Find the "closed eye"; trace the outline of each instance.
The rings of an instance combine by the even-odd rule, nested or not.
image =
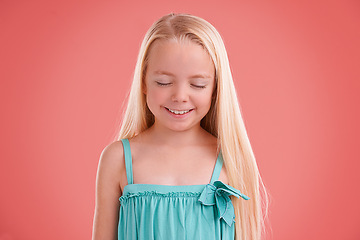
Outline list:
[[[191,86],[195,87],[196,88],[202,89],[206,87],[206,85],[196,85],[192,84]]]
[[[160,86],[167,86],[171,84],[172,83],[167,83],[157,82],[156,80],[156,84]]]

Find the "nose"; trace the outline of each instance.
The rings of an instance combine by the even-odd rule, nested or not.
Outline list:
[[[186,86],[183,84],[179,85],[175,86],[172,94],[172,101],[177,102],[187,102],[189,99],[188,91]]]

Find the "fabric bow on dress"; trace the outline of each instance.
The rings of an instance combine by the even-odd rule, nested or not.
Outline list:
[[[243,194],[238,190],[220,181],[214,181],[213,185],[212,183],[206,185],[199,198],[200,202],[205,205],[216,205],[217,209],[218,209],[219,219],[223,218],[222,219],[231,227],[235,219],[234,207],[229,196],[232,195],[237,197],[237,198],[241,197],[246,200],[249,200],[250,198]]]

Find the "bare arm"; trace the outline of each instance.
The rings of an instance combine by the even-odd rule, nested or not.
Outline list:
[[[117,240],[117,229],[120,205],[119,198],[121,195],[121,190],[119,182],[121,170],[123,167],[124,161],[122,144],[119,142],[114,142],[108,146],[102,151],[99,162],[98,167],[96,181],[96,195],[95,210],[93,224],[92,240]]]

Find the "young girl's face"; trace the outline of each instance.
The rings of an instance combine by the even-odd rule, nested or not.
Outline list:
[[[210,108],[215,82],[215,67],[208,53],[199,45],[189,40],[180,42],[175,40],[157,40],[153,44],[149,53],[149,60],[145,77],[145,92],[148,107],[155,117],[155,124],[176,131],[182,131],[199,128],[201,119],[207,114]]]

